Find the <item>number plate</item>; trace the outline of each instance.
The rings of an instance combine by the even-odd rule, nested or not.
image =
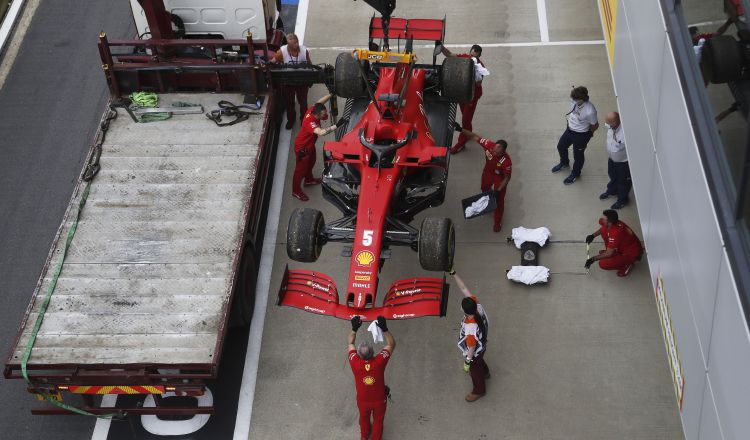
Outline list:
[[[58,392],[47,394],[48,397],[53,400],[60,402],[62,401],[62,397],[60,392],[58,390]],[[46,400],[45,395],[39,394],[35,394],[37,400],[42,401]]]

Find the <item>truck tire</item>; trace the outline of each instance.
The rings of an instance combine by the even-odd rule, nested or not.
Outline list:
[[[293,260],[303,262],[315,262],[318,258],[321,252],[324,241],[323,237],[325,225],[323,214],[319,211],[315,209],[305,208],[296,208],[290,216],[287,232],[287,254]]]
[[[740,79],[742,70],[742,55],[739,43],[731,35],[720,35],[709,39],[704,45],[701,57],[701,67],[707,81],[716,84],[720,84]]]
[[[360,97],[366,95],[366,88],[365,83],[360,73],[359,61],[354,58],[351,53],[344,52],[339,54],[336,59],[334,75],[334,90],[336,95],[347,99]]]
[[[253,316],[255,300],[255,293],[257,278],[258,267],[253,246],[249,245],[244,249],[237,276],[229,319],[229,327],[234,328],[245,327],[250,325]]]
[[[474,68],[472,60],[468,58],[448,57],[443,61],[440,77],[441,89],[441,96],[449,101],[459,103],[465,103],[471,101],[474,96],[475,85],[474,78]]]
[[[452,268],[455,251],[455,234],[452,222],[449,218],[426,217],[422,222],[420,229],[418,240],[418,251],[420,263],[423,269],[431,271],[448,271]]]

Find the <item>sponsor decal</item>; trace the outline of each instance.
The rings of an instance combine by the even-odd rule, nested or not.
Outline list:
[[[395,296],[411,295],[416,294],[421,292],[423,290],[420,288],[416,288],[414,289],[409,289],[400,291],[396,290],[395,292]]]
[[[355,274],[366,275],[370,275],[373,273],[369,271],[365,271],[355,270],[354,271]]]
[[[372,286],[371,285],[370,283],[358,283],[354,282],[356,283],[352,283],[352,286],[358,288],[363,288],[368,289]]]
[[[412,318],[416,316],[415,314],[393,314],[392,317],[394,319],[399,319]]]
[[[383,55],[379,54],[368,54],[367,58],[372,60],[376,60],[383,59]]]
[[[307,281],[307,285],[311,287],[314,290],[318,290],[323,291],[327,293],[331,293],[329,287],[321,285],[317,283],[311,281]]]
[[[361,266],[367,267],[371,266],[375,258],[374,254],[369,251],[361,251],[356,254],[355,259],[358,265]]]
[[[367,376],[363,378],[363,382],[364,384],[369,386],[374,385],[375,381],[375,378],[371,376]]]
[[[371,281],[371,276],[367,275],[355,275],[355,280],[360,281]]]
[[[321,314],[325,314],[325,311],[321,309],[314,308],[309,306],[305,306],[304,309],[304,310],[312,312]]]
[[[371,368],[371,365],[368,363],[366,363],[364,367],[365,367],[365,370],[369,372]]]

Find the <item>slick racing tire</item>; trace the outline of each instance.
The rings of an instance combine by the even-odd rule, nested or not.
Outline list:
[[[706,79],[710,82],[716,84],[720,84],[740,79],[742,71],[742,55],[740,46],[736,39],[729,35],[720,35],[712,38],[705,42],[701,57],[701,67]]]
[[[324,241],[324,231],[325,225],[323,214],[319,211],[315,209],[305,208],[296,208],[290,216],[287,233],[287,254],[293,260],[301,262],[315,262],[318,258],[321,252]]]
[[[334,90],[336,95],[347,99],[360,97],[366,95],[366,86],[360,72],[359,61],[354,58],[351,53],[344,52],[339,54],[336,59],[334,75]]]
[[[474,77],[474,67],[471,58],[447,57],[442,64],[440,81],[441,85],[441,96],[451,102],[464,103],[471,101],[473,99],[475,86]]]
[[[420,263],[423,269],[431,271],[448,271],[452,268],[455,250],[455,234],[453,225],[451,220],[447,218],[427,217],[422,221],[418,239],[418,251]]]

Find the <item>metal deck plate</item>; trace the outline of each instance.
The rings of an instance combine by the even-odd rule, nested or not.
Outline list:
[[[101,171],[95,179],[29,362],[30,367],[52,364],[213,364],[221,325],[222,310],[230,298],[231,270],[243,229],[243,208],[252,191],[263,120],[262,113],[233,126],[219,128],[202,114],[176,115],[166,121],[136,124],[120,109],[120,115],[111,124],[100,161]],[[22,336],[14,350],[13,361],[20,361],[55,266],[59,260],[76,208],[68,210],[49,263],[42,274]],[[220,99],[241,104],[242,95],[194,94],[160,95],[160,106],[179,101],[202,104],[207,111],[214,108]],[[78,205],[80,187],[70,204]]]

